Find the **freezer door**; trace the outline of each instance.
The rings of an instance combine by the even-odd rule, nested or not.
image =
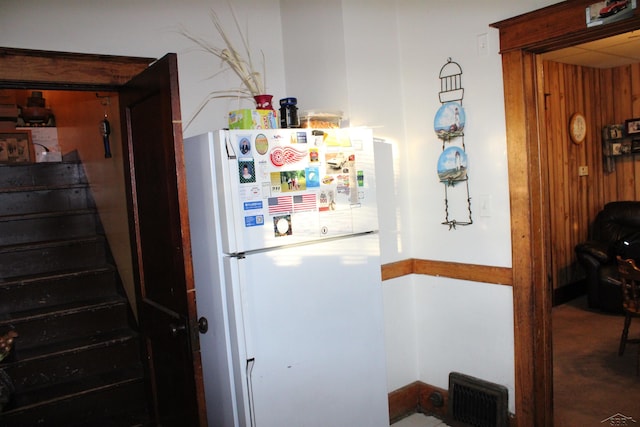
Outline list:
[[[217,189],[221,203],[222,242],[225,253],[234,254],[330,238],[378,229],[372,130],[359,128],[324,130],[300,129],[281,129],[218,131],[215,135]]]
[[[249,415],[252,425],[263,427],[297,426],[318,427],[388,426],[388,407],[383,330],[382,293],[377,233],[362,236],[325,241],[321,243],[255,253],[243,258],[226,258],[226,265],[240,281],[235,293],[242,301],[231,304],[243,313],[231,323],[242,324],[243,330],[239,342],[246,359],[237,363],[246,366],[243,389],[249,390]]]

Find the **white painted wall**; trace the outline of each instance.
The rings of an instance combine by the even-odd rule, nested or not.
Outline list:
[[[386,263],[409,258],[418,258],[511,267],[510,224],[502,79],[497,32],[488,24],[558,2],[554,0],[461,0],[453,3],[431,0],[234,0],[233,4],[242,26],[248,23],[250,43],[255,55],[265,52],[268,90],[276,100],[285,96],[298,96],[301,109],[341,109],[352,125],[369,125],[391,144],[392,159],[385,159],[390,170],[383,185],[387,194],[381,205],[382,260]],[[426,276],[408,276],[384,282],[389,388],[390,392],[417,379],[446,389],[448,372],[456,370],[505,385],[510,389],[510,408],[513,412],[513,318],[511,289],[505,286],[467,282]],[[186,122],[208,92],[236,86],[233,76],[221,75],[211,78],[218,70],[218,60],[191,50],[191,44],[176,32],[179,25],[216,40],[207,12],[212,6],[231,23],[226,0],[108,0],[59,0],[43,9],[41,0],[0,0],[0,44],[10,47],[152,57],[159,57],[168,52],[178,52],[182,115]],[[449,56],[463,68],[464,106],[467,115],[466,140],[474,225],[451,230],[440,224],[444,218],[444,191],[436,176],[436,162],[443,146],[433,133],[433,118],[439,106],[439,71]],[[226,125],[226,111],[251,104],[227,99],[212,102],[185,132],[186,137]],[[478,53],[478,36],[487,34],[487,54]],[[489,216],[479,216],[480,200],[489,200]]]
[[[480,2],[469,0],[455,2],[395,0],[333,0],[318,6],[310,0],[281,0],[288,95],[326,108],[343,110],[353,125],[368,125],[393,144],[393,186],[388,185],[382,208],[381,231],[383,262],[417,258],[506,267],[511,267],[510,214],[501,65],[498,34],[490,24],[555,2],[494,0]],[[510,391],[510,410],[514,411],[514,357],[512,293],[510,287],[466,282],[427,276],[410,276],[384,282],[390,391],[417,379],[447,389],[449,372],[458,371],[505,385]],[[469,191],[472,199],[473,225],[452,230],[440,223],[445,219],[443,185],[437,180],[436,165],[443,146],[433,131],[433,119],[439,107],[440,71],[449,57],[462,67],[463,105],[467,114],[465,141],[469,162]],[[450,219],[467,220],[465,187],[459,186],[449,191]],[[346,88],[347,98],[326,88],[329,79],[335,88]],[[487,52],[478,52],[478,36],[487,37]],[[488,216],[480,216],[479,200],[487,201]],[[331,41],[316,49],[306,49],[315,41]],[[292,63],[290,52],[296,53]],[[462,210],[454,210],[462,202]]]
[[[209,17],[209,11],[214,8],[224,23],[229,36],[241,47],[229,7],[231,2],[241,27],[249,29],[250,46],[253,56],[259,60],[262,50],[266,59],[267,89],[278,96],[284,93],[284,65],[279,5],[278,0],[146,0],[57,0],[44,6],[41,0],[0,0],[0,45],[7,47],[158,58],[169,52],[178,53],[182,116],[185,123],[191,118],[198,105],[211,91],[238,87],[238,81],[232,73],[219,74],[221,62],[210,55],[194,49],[194,45],[178,32],[181,25],[195,34],[217,42],[218,36]],[[227,126],[227,114],[229,110],[254,105],[237,99],[219,99],[209,104],[185,132],[188,136]]]

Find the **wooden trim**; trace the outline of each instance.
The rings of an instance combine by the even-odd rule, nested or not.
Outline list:
[[[604,25],[586,27],[585,8],[596,1],[592,0],[568,0],[524,14],[491,24],[490,26],[500,30],[500,49],[502,54],[513,50],[532,49],[539,53],[599,39],[605,36],[620,34],[637,29],[640,25],[640,8],[635,8],[633,17]]]
[[[389,420],[391,424],[412,414],[417,413],[432,414],[441,419],[447,416],[448,391],[425,383],[420,381],[416,381],[412,383],[393,391],[388,394],[389,410]],[[436,407],[429,398],[433,392],[439,392],[443,398],[442,406]]]
[[[387,280],[407,275],[414,273],[414,264],[413,259],[409,259],[401,261],[382,265],[381,269],[382,275],[382,281]]]
[[[427,414],[432,414],[439,418],[446,419],[448,412],[448,403],[449,398],[448,394],[448,390],[444,389],[421,382],[420,383],[418,398],[418,404],[419,412]],[[438,393],[443,397],[442,405],[436,406],[430,398],[433,393]]]
[[[408,259],[401,261],[382,265],[382,280],[387,280],[411,274],[419,274],[479,282],[505,285],[512,286],[512,272],[510,268],[459,263],[429,260],[413,259]]]
[[[0,47],[0,67],[1,72],[0,87],[19,87],[57,89],[78,88],[118,88],[148,67],[156,59],[152,58],[129,57],[32,50]]]
[[[440,419],[447,421],[448,407],[448,390],[427,384],[421,381],[416,381],[412,383],[393,391],[388,394],[389,412],[389,420],[391,424],[415,413],[421,413],[433,415]],[[435,392],[442,394],[443,400],[442,405],[437,407],[429,398]],[[509,424],[514,427],[518,425],[517,420],[514,414],[510,414]]]
[[[542,193],[537,141],[537,126],[508,126],[507,130],[512,236],[513,281],[514,285],[514,314],[515,334],[514,339],[515,361],[515,406],[520,420],[526,425],[552,425],[552,412],[546,408],[546,402],[551,400],[551,395],[547,396],[540,386],[548,380],[549,369],[538,364],[541,359],[536,357],[536,350],[540,350],[539,340],[546,341],[549,337],[541,337],[550,331],[544,328],[536,329],[537,324],[541,326],[545,323],[538,315],[543,303],[546,280],[541,276],[546,270],[546,257],[542,246],[544,241],[540,222],[543,217],[540,199]],[[504,75],[506,123],[529,123],[536,120],[536,100],[534,55],[519,50],[503,54],[503,65],[506,69],[517,68],[521,73]],[[532,94],[527,99],[513,95],[525,91]]]
[[[510,268],[459,263],[428,260],[416,260],[414,262],[414,273],[442,277],[479,282],[507,285],[512,285],[512,273]]]
[[[619,34],[640,28],[640,9],[635,9],[633,17],[610,24],[586,28],[585,9],[593,0],[568,0],[539,10],[490,25],[500,30],[500,37],[503,71],[511,211],[513,293],[514,297],[515,403],[518,425],[553,425],[552,394],[553,383],[550,322],[551,318],[551,297],[547,276],[550,260],[544,248],[547,231],[545,220],[546,190],[543,184],[540,148],[542,135],[538,134],[539,122],[544,120],[544,111],[540,111],[543,101],[537,99],[539,94],[535,54],[575,45],[581,43]]]
[[[423,383],[416,381],[401,388],[393,391],[388,394],[389,414],[389,420],[391,424],[418,411],[419,405],[419,398]]]

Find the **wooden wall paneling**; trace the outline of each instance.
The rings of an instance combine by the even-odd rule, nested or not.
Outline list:
[[[584,82],[581,67],[573,65],[563,66],[564,74],[563,84],[565,88],[564,113],[560,117],[563,127],[562,134],[563,138],[562,149],[566,154],[564,167],[561,172],[563,176],[564,186],[563,203],[565,203],[564,210],[564,217],[561,224],[563,239],[557,243],[558,269],[556,273],[558,280],[556,287],[564,286],[569,283],[568,270],[571,264],[573,249],[573,230],[576,213],[579,209],[577,197],[577,193],[579,158],[579,153],[584,143],[578,145],[572,142],[569,135],[568,124],[572,114],[579,112],[586,116],[583,93]]]
[[[556,210],[557,203],[553,202],[559,197],[562,188],[562,184],[557,169],[561,168],[562,160],[556,151],[557,147],[561,144],[558,125],[559,109],[559,98],[562,96],[559,81],[560,74],[558,64],[551,62],[545,62],[545,69],[548,71],[545,73],[546,111],[546,137],[541,145],[542,151],[546,152],[546,163],[544,169],[543,174],[547,176],[548,183],[547,190],[548,194],[549,232],[550,243],[548,248],[549,252],[550,272],[556,271],[555,242],[557,239],[552,238],[558,230],[557,217],[562,214]],[[548,276],[554,289],[556,280],[555,273]]]
[[[638,75],[640,66],[636,65],[603,70],[594,68],[543,61],[543,71],[545,130],[541,150],[547,176],[545,186],[548,193],[549,230],[551,237],[547,245],[549,249],[552,288],[556,289],[579,280],[584,274],[576,261],[574,249],[576,244],[588,238],[591,226],[597,214],[607,202],[617,200],[639,200],[640,193],[640,165],[636,165],[636,158],[640,159],[640,155],[615,158],[616,172],[604,173],[602,147],[602,127],[607,124],[622,123],[631,116],[639,91]],[[567,130],[570,117],[575,112],[582,112],[587,119],[588,129],[586,140],[581,144],[575,144],[570,141]],[[579,166],[587,166],[590,174],[580,177],[578,173]]]
[[[544,252],[548,254],[552,252],[551,214],[550,207],[550,192],[554,190],[555,186],[551,180],[551,175],[546,167],[549,163],[549,151],[548,147],[550,138],[549,135],[550,130],[547,126],[537,125],[538,129],[540,141],[544,141],[540,144],[540,165],[544,165],[542,173],[540,174],[541,186],[545,191],[541,191],[540,197],[544,212],[541,219],[542,223],[544,239],[542,243],[544,247]],[[549,105],[551,96],[549,86],[549,79],[552,74],[549,69],[549,62],[544,60],[540,57],[536,55],[535,60],[536,77],[535,81],[537,98],[537,111],[541,114],[545,114],[541,123],[550,123],[552,113]],[[553,289],[552,277],[551,273],[548,277],[548,282],[549,289]],[[552,257],[548,257],[546,262],[551,262]],[[548,272],[554,271],[550,266]]]
[[[614,113],[616,122],[623,123],[626,119],[630,118],[632,104],[631,97],[631,66],[617,67],[613,72],[612,91],[614,98]],[[635,186],[634,181],[634,156],[624,156],[616,159],[617,192],[615,198],[617,200],[635,200],[635,195],[634,190]]]
[[[636,118],[640,117],[640,63],[631,65],[631,118]],[[640,162],[640,154],[635,154],[633,158],[635,166],[634,183],[634,200],[640,200]]]
[[[552,62],[546,62],[547,112],[547,133],[546,142],[541,145],[547,152],[546,172],[549,176],[549,193],[548,202],[550,229],[550,276],[553,290],[563,286],[569,282],[568,269],[571,264],[573,250],[571,246],[573,229],[572,224],[575,213],[575,200],[577,176],[577,151],[580,147],[570,142],[568,135],[568,119],[576,111],[583,111],[581,107],[576,107],[582,81],[576,67]]]
[[[581,276],[581,271],[577,265],[575,253],[574,249],[577,244],[585,240],[587,236],[585,232],[588,228],[589,208],[591,196],[590,191],[591,172],[593,168],[590,150],[597,127],[593,118],[594,112],[598,110],[594,106],[594,101],[599,95],[592,90],[595,86],[595,74],[593,69],[582,69],[583,83],[582,91],[584,99],[583,105],[584,107],[583,114],[588,118],[587,123],[587,135],[584,142],[575,148],[578,152],[576,169],[572,171],[576,184],[576,210],[573,215],[572,234],[571,242],[567,249],[568,254],[567,265],[567,273],[568,275],[566,283],[571,283],[577,281]],[[585,176],[579,176],[578,167],[585,166],[589,169],[589,174]]]
[[[631,66],[632,80],[632,90],[631,94],[632,98],[632,117],[636,118],[640,117],[640,63],[636,63]]]
[[[579,241],[583,241],[589,239],[589,232],[591,225],[602,205],[603,196],[602,189],[603,174],[604,172],[602,154],[602,109],[601,98],[602,84],[601,73],[597,70],[593,70],[589,74],[589,78],[585,83],[585,87],[591,88],[589,95],[589,100],[586,104],[587,130],[587,136],[584,143],[585,157],[585,164],[589,169],[589,175],[581,178],[581,189],[586,195],[586,200],[580,221],[579,234]]]
[[[572,274],[569,281],[574,282],[584,277],[584,272],[577,262],[574,249],[575,245],[589,238],[590,225],[600,208],[596,210],[595,206],[601,206],[600,200],[601,196],[601,182],[602,164],[600,134],[600,109],[599,74],[596,69],[582,68],[584,82],[583,91],[585,96],[584,113],[587,120],[587,136],[580,148],[580,161],[578,166],[587,166],[589,175],[577,177],[578,183],[577,189],[579,196],[578,211],[574,226],[573,238],[571,244],[571,270]]]
[[[584,224],[582,220],[583,214],[587,208],[588,198],[588,191],[583,184],[587,177],[579,175],[578,171],[581,166],[587,166],[587,151],[589,135],[582,144],[575,144],[567,137],[567,143],[570,153],[570,165],[567,171],[569,183],[570,209],[570,217],[567,225],[568,239],[564,244],[564,254],[562,270],[564,272],[562,285],[570,284],[576,280],[576,260],[574,248],[581,240],[580,231]],[[591,102],[593,96],[591,83],[592,69],[572,65],[571,69],[576,75],[577,79],[574,85],[570,80],[566,83],[573,86],[572,100],[573,106],[569,116],[564,120],[567,124],[570,116],[575,112],[581,112],[587,119],[588,127],[587,134],[589,134],[589,126],[593,124]]]
[[[605,69],[600,72],[602,81],[601,98],[600,98],[603,114],[604,121],[602,125],[617,123],[614,112],[614,104],[615,98],[613,95],[611,88],[611,83],[613,80],[613,69]],[[609,202],[615,200],[615,190],[617,186],[615,172],[604,172],[603,177],[603,194],[602,205],[600,208]],[[604,167],[604,160],[600,167]],[[602,146],[602,136],[600,142]]]
[[[555,118],[557,131],[556,145],[554,149],[556,158],[549,159],[554,163],[559,182],[558,198],[554,200],[556,204],[552,210],[553,220],[556,224],[556,228],[551,237],[554,242],[554,264],[555,288],[564,285],[563,268],[565,261],[565,246],[570,240],[570,221],[572,209],[571,178],[569,171],[573,168],[575,160],[572,160],[573,145],[568,134],[568,118],[576,111],[575,99],[576,89],[579,79],[573,67],[559,66],[559,82],[561,89],[558,100],[557,113]],[[574,84],[567,84],[573,80]]]

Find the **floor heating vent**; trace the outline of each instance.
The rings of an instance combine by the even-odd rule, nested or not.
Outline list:
[[[479,427],[508,427],[508,391],[506,387],[456,372],[451,372],[449,376],[449,387],[448,416],[459,425]]]

